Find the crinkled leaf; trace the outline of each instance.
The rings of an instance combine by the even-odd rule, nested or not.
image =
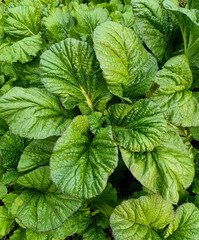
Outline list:
[[[165,233],[164,239],[165,238],[169,240],[195,240],[199,239],[199,211],[195,205],[191,203],[187,203],[182,205],[177,209],[176,214],[174,219],[170,224]]]
[[[52,179],[59,189],[63,192],[70,195],[81,198],[91,198],[101,193],[105,187],[109,176],[114,170],[117,165],[118,159],[118,152],[116,144],[112,140],[112,132],[110,127],[102,129],[94,138],[89,130],[88,116],[77,116],[72,122],[61,137],[57,141],[52,155],[50,164],[51,176]]]
[[[2,183],[0,181],[0,200],[4,198],[7,194],[7,190],[6,186]]]
[[[20,137],[9,132],[0,138],[0,156],[2,164],[5,167],[16,167],[20,158],[21,155],[27,144],[27,143],[26,139]]]
[[[48,239],[48,235],[45,233],[39,233],[28,230],[26,230],[26,239],[29,240],[44,240]]]
[[[75,211],[77,211],[81,204],[79,200],[73,198],[66,195],[61,194],[57,189],[53,183],[50,178],[50,173],[48,167],[41,167],[25,175],[20,177],[17,182],[21,185],[29,189],[22,192],[21,196],[23,203],[18,209],[17,213],[17,217],[22,223],[26,227],[31,230],[39,232],[49,231],[57,228],[63,224]]]
[[[50,32],[57,41],[60,41],[66,39],[68,36],[68,30],[73,27],[74,27],[75,23],[75,21],[71,15],[68,9],[68,7],[60,7],[58,8],[53,8],[50,13],[48,17],[44,20],[45,25]]]
[[[84,233],[83,236],[83,240],[107,240],[106,234],[105,233],[103,229],[103,228],[93,225],[94,226],[90,226]]]
[[[165,114],[167,119],[174,124],[178,126],[188,127],[193,126],[199,126],[199,101],[197,95],[189,90],[187,90],[191,87],[192,81],[192,73],[190,69],[188,61],[185,55],[180,55],[175,57],[174,57],[167,61],[162,70],[158,71],[156,75],[154,80],[159,86],[157,90],[152,94],[151,99],[159,104]]]
[[[18,38],[30,37],[34,36],[39,33],[40,28],[40,24],[41,18],[39,9],[29,6],[20,6],[18,7],[12,8],[8,8],[8,17],[5,22],[4,25],[4,29],[5,33]]]
[[[83,209],[80,209],[77,213],[73,214],[70,218],[67,219],[63,225],[55,230],[48,232],[48,236],[49,235],[56,238],[57,237],[60,239],[64,239],[69,236],[71,236],[75,234],[83,234],[84,231],[88,228],[91,223],[91,219],[90,212]]]
[[[6,208],[2,206],[0,206],[0,236],[1,238],[6,235],[14,228],[15,222],[14,217],[10,214],[8,212]]]
[[[25,229],[19,229],[15,231],[14,232],[12,236],[11,235],[9,239],[12,240],[27,240],[26,236],[26,232]]]
[[[164,198],[176,204],[179,199],[179,190],[184,188],[185,189],[189,187],[193,180],[194,174],[194,167],[193,158],[191,158],[187,150],[185,145],[180,137],[176,131],[169,129],[168,132],[157,147],[151,152],[139,153],[133,153],[128,151],[121,148],[122,157],[126,165],[130,170],[135,177],[146,187],[150,190],[157,193],[161,194],[163,198]]]
[[[113,234],[116,240],[122,240],[126,239],[131,240],[159,240],[161,239],[155,231],[159,229],[162,229],[173,220],[174,216],[173,208],[171,203],[164,200],[158,195],[151,195],[147,196],[143,196],[138,199],[132,199],[122,202],[122,204],[116,207],[110,219],[111,227],[113,231]]]
[[[46,164],[49,163],[50,157],[51,156],[54,145],[57,138],[50,138],[46,139],[38,140],[33,140],[25,149],[22,154],[18,165],[18,171],[20,172],[29,171],[38,167]]]
[[[92,38],[92,34],[95,28],[102,23],[107,21],[109,20],[107,12],[104,8],[100,7],[94,7],[88,6],[84,4],[78,5],[79,4],[74,4],[73,6],[74,10],[72,14],[77,21],[77,25],[75,26],[75,30],[80,36],[82,40],[88,40],[90,43]]]
[[[93,38],[94,44],[94,48],[106,81],[108,85],[111,92],[116,95],[120,97],[124,96],[125,97],[132,99],[137,97],[144,96],[150,87],[153,80],[153,77],[157,69],[156,61],[144,48],[135,32],[131,29],[125,27],[118,23],[114,22],[105,22],[96,28],[94,32]]]
[[[4,174],[4,178],[2,182],[5,184],[9,184],[16,181],[21,174],[18,172],[16,168],[8,168]]]
[[[34,55],[35,57],[40,49],[41,51],[42,45],[42,39],[40,34],[38,34],[33,36],[24,38],[23,39],[13,43],[14,44],[5,43],[0,46],[0,63],[1,61],[4,62],[11,63],[19,61],[22,63],[23,63],[27,62],[31,60]]]
[[[50,50],[48,50],[43,54],[41,58],[40,69],[41,73],[42,81],[47,89],[61,98],[66,108],[73,109],[77,104],[81,107],[86,107],[91,109],[95,109],[102,110],[107,101],[111,98],[111,96],[102,77],[101,71],[92,48],[85,42],[83,42],[70,38],[55,44],[51,46]]]
[[[166,130],[166,121],[161,110],[157,104],[151,101],[147,100],[140,100],[133,105],[121,104],[116,104],[111,107],[108,111],[110,120],[113,127],[113,132],[114,140],[122,147],[129,150],[139,152],[151,151],[156,146],[157,146],[160,141]]]
[[[69,118],[74,117],[68,111],[64,110],[59,101],[56,97],[47,92],[46,90],[37,88],[28,88],[28,89],[16,87],[10,90],[7,94],[3,95],[0,99],[0,117],[4,118],[7,122],[12,132],[21,136],[32,138],[45,138],[54,135],[60,135],[69,123],[70,122]]]
[[[135,18],[135,22],[137,26],[139,32],[143,41],[146,45],[158,59],[160,61],[162,61],[165,53],[168,49],[171,44],[172,40],[172,31],[175,26],[174,18],[172,18],[171,13],[167,11],[163,8],[163,0],[132,0],[132,5]],[[172,1],[178,4],[177,0]]]

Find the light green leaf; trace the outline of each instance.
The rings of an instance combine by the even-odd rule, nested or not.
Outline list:
[[[39,50],[41,50],[42,46],[42,39],[40,34],[35,35],[30,37],[27,37],[23,39],[13,43],[14,44],[5,43],[0,46],[0,63],[1,61],[4,62],[11,63],[19,61],[22,63],[24,63],[29,61],[33,58],[32,57],[36,56]]]
[[[32,138],[46,138],[53,135],[60,135],[69,123],[70,122],[69,118],[73,117],[73,115],[64,109],[58,99],[54,96],[49,93],[44,89],[34,88],[28,88],[28,89],[17,87],[13,87],[7,94],[3,95],[0,99],[0,117],[4,118],[7,122],[12,132],[21,136]]]
[[[109,117],[111,121],[111,125],[113,126],[113,132],[114,140],[122,147],[128,150],[139,152],[152,151],[156,145],[157,146],[166,131],[166,121],[161,110],[158,105],[151,101],[147,100],[140,100],[133,105],[121,104],[116,104],[111,107],[108,111]]]
[[[50,157],[51,156],[54,145],[57,138],[49,138],[47,139],[37,140],[33,140],[25,149],[22,154],[18,165],[18,171],[20,172],[29,171],[34,169],[38,167],[46,164],[49,163]]]
[[[4,178],[2,182],[5,184],[9,184],[16,181],[21,174],[18,172],[16,168],[10,168],[6,169],[6,171],[4,175]]]
[[[27,141],[19,136],[13,134],[9,132],[0,138],[0,156],[2,164],[5,167],[16,167],[20,158],[21,155],[27,144]]]
[[[113,231],[113,234],[116,240],[161,240],[161,239],[156,232],[156,230],[162,229],[174,219],[174,213],[173,209],[172,204],[164,200],[158,195],[150,195],[148,196],[143,196],[138,199],[132,199],[122,202],[122,204],[116,207],[110,219],[111,227]]]
[[[191,88],[192,80],[192,73],[190,69],[188,61],[185,55],[182,55],[171,58],[164,66],[163,69],[158,72],[154,80],[159,86],[157,90],[152,94],[151,99],[159,104],[166,116],[169,121],[177,126],[189,127],[190,126],[199,126],[199,101],[197,98],[196,94],[187,89]]]
[[[105,22],[96,28],[93,35],[94,47],[96,54],[98,60],[99,60],[101,68],[103,71],[104,77],[108,85],[111,92],[116,95],[120,97],[126,97],[132,99],[137,97],[144,96],[150,87],[153,80],[153,77],[157,69],[156,61],[144,48],[135,32],[131,29],[125,27],[118,23],[112,22]]]
[[[66,108],[71,109],[78,105],[83,108],[87,107],[88,109],[95,110],[101,110],[105,107],[106,102],[110,100],[111,96],[102,77],[101,71],[92,49],[86,42],[82,42],[77,40],[68,38],[68,39],[55,44],[51,46],[50,50],[48,50],[42,55],[40,65],[40,69],[41,73],[42,81],[47,89],[61,98],[62,101]]]
[[[50,163],[51,177],[53,181],[61,191],[72,196],[87,199],[100,194],[106,186],[109,175],[112,173],[117,165],[118,159],[118,152],[116,144],[112,140],[112,132],[110,127],[102,129],[96,136],[92,136],[92,134],[89,130],[88,116],[77,116],[72,122],[61,137],[58,140],[54,148]]]
[[[133,153],[129,151],[125,150],[121,148],[122,157],[126,165],[130,170],[133,175],[146,187],[150,190],[154,192],[159,193],[163,198],[168,200],[176,204],[179,199],[179,190],[184,188],[185,189],[189,187],[193,180],[195,171],[194,172],[194,168],[193,157],[191,158],[187,149],[185,145],[180,137],[177,132],[169,128],[168,132],[156,148],[152,152],[138,153]]]
[[[177,209],[176,214],[174,219],[170,224],[165,233],[164,239],[165,238],[169,240],[195,240],[199,239],[199,211],[195,205],[191,203],[187,203],[182,205]]]
[[[12,8],[8,8],[8,17],[5,22],[4,25],[4,31],[11,36],[21,38],[34,36],[38,34],[40,29],[40,20],[41,22],[40,9],[29,6],[20,6],[18,7]]]
[[[2,206],[0,206],[0,227],[1,225],[0,230],[0,236],[1,238],[6,235],[14,228],[15,222],[14,217],[10,214],[8,212],[6,208]]]
[[[13,205],[15,200],[18,196],[19,195],[13,192],[12,192],[8,194],[2,199],[4,200],[2,200],[9,213],[12,213],[11,209],[12,211],[12,205]]]
[[[84,232],[83,236],[83,240],[107,240],[106,235],[103,229],[103,228],[93,225],[94,226],[91,226],[87,229],[88,230]]]
[[[72,13],[74,17],[77,21],[77,26],[76,24],[75,30],[80,36],[82,40],[87,40],[92,43],[91,39],[93,32],[96,27],[104,22],[111,20],[108,17],[107,11],[104,8],[100,7],[94,7],[88,6],[84,4],[78,5],[77,3],[73,5],[74,10]]]
[[[61,7],[57,8],[53,8],[50,13],[48,17],[44,19],[44,21],[45,25],[50,32],[57,41],[60,41],[66,39],[68,36],[68,30],[73,27],[74,27],[75,23],[75,21],[71,15],[68,9],[68,7]]]
[[[23,203],[18,209],[17,213],[17,217],[24,226],[31,230],[39,232],[43,232],[52,230],[57,228],[63,224],[74,212],[78,210],[81,204],[79,200],[73,198],[66,195],[61,194],[57,189],[53,183],[50,178],[50,173],[48,167],[41,167],[19,178],[17,183],[29,189],[22,192],[21,196]]]
[[[162,61],[165,53],[171,45],[172,39],[172,32],[175,26],[174,17],[173,18],[170,12],[166,11],[163,7],[163,0],[132,0],[132,5],[135,18],[135,22],[137,26],[139,32],[143,41],[146,45],[158,59],[160,61]],[[178,6],[178,0],[173,0],[177,4]]]

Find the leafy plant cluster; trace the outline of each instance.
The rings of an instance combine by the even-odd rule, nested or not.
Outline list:
[[[195,240],[199,239],[199,152],[198,148],[199,130],[199,1],[193,1],[161,0],[93,0],[88,2],[79,0],[8,0],[0,2],[0,235],[0,239],[23,240],[57,240],[72,239],[95,240],[151,240]]]

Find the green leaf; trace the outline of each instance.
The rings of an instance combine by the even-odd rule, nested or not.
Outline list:
[[[22,192],[21,196],[23,203],[18,209],[17,213],[17,217],[24,226],[31,230],[39,232],[43,232],[52,230],[57,228],[63,224],[73,213],[79,209],[81,202],[78,200],[68,196],[60,193],[52,182],[50,178],[50,173],[48,167],[41,167],[23,176],[18,179],[17,183],[23,186],[28,189]]]
[[[169,61],[167,61],[162,70],[158,71],[156,75],[154,80],[160,87],[152,94],[151,99],[160,105],[166,117],[169,121],[177,126],[189,127],[194,126],[199,126],[199,121],[198,123],[199,115],[199,101],[196,94],[187,89],[191,88],[192,80],[192,73],[190,69],[188,61],[185,55],[182,55],[171,58]]]
[[[114,208],[116,207],[117,203],[117,192],[115,188],[114,189],[110,183],[108,183],[108,184],[104,191],[98,196],[88,201],[93,209],[97,209],[101,211],[104,215],[109,216],[111,215]]]
[[[12,192],[8,194],[2,199],[4,200],[2,200],[9,213],[12,213],[12,207],[16,198],[18,197],[18,194],[17,194],[13,192]]]
[[[171,0],[168,0],[164,1],[164,7],[168,10],[172,12],[175,16],[177,20],[181,30],[184,42],[184,47],[185,53],[189,60],[191,68],[192,68],[193,72],[197,72],[198,75],[199,71],[199,30],[198,11],[196,10],[191,10],[177,6]]]
[[[39,50],[41,50],[42,46],[42,39],[40,34],[35,35],[30,37],[27,37],[23,39],[13,43],[14,44],[5,43],[0,46],[0,62],[3,61],[1,62],[11,63],[19,61],[22,63],[24,63],[29,61],[33,58],[32,57],[36,56]]]
[[[3,136],[8,130],[8,127],[5,120],[1,119],[0,120],[0,140],[2,135]]]
[[[1,225],[0,230],[0,236],[1,238],[6,235],[14,228],[15,222],[15,221],[12,215],[8,213],[7,209],[5,207],[1,206],[0,207],[0,227]]]
[[[86,42],[82,42],[77,40],[68,38],[68,39],[55,44],[51,46],[50,50],[48,50],[42,55],[40,65],[40,69],[41,73],[42,81],[47,89],[61,98],[62,101],[66,108],[71,109],[77,105],[81,108],[86,108],[93,110],[103,110],[106,102],[110,100],[111,96],[107,89],[106,85],[102,77],[101,71],[92,49]]]
[[[157,69],[156,61],[144,48],[135,32],[131,29],[125,27],[118,23],[112,22],[105,22],[96,28],[93,35],[94,47],[96,54],[98,60],[99,60],[101,69],[103,70],[104,77],[108,85],[111,92],[116,95],[120,97],[126,97],[132,99],[138,97],[144,96],[150,87],[153,80],[153,77]]]
[[[44,19],[44,21],[45,25],[50,32],[57,41],[60,41],[66,39],[68,36],[68,32],[70,28],[74,27],[75,23],[75,21],[71,15],[68,9],[68,7],[61,7],[57,8],[53,8],[50,13],[48,17]]]
[[[13,87],[7,94],[3,95],[0,99],[0,117],[4,118],[7,122],[12,132],[21,136],[32,138],[46,138],[53,135],[60,135],[69,123],[70,122],[69,118],[73,117],[68,111],[64,110],[60,103],[58,99],[43,89],[35,88],[30,88],[26,89],[17,87]]]
[[[37,140],[33,140],[25,149],[22,154],[18,165],[18,171],[21,172],[29,171],[34,169],[38,167],[46,164],[49,163],[50,157],[51,156],[54,145],[57,138],[49,138],[47,139]]]
[[[182,205],[177,209],[174,220],[171,222],[165,233],[164,239],[165,238],[169,240],[197,240],[199,237],[199,211],[195,205],[191,203],[187,203]]]
[[[159,106],[155,103],[151,101],[147,100],[140,100],[133,105],[121,104],[116,104],[111,107],[108,111],[109,117],[111,121],[111,125],[113,126],[113,132],[114,140],[122,147],[129,150],[139,152],[139,151],[144,152],[153,150],[155,146],[157,146],[166,131],[166,122]]]
[[[26,230],[26,239],[29,240],[46,240],[48,237],[46,233],[39,233],[28,230]]]
[[[96,27],[104,22],[108,21],[109,20],[107,12],[104,8],[100,7],[94,7],[88,6],[84,4],[78,5],[79,4],[74,4],[73,6],[74,10],[72,13],[77,22],[77,25],[76,25],[74,30],[79,34],[82,40],[87,40],[91,43],[93,42],[91,41],[93,32]]]
[[[113,231],[113,234],[116,240],[122,240],[126,239],[131,240],[161,240],[161,239],[156,232],[156,230],[162,229],[174,219],[174,213],[173,209],[172,204],[164,200],[158,195],[150,195],[148,196],[143,196],[138,199],[132,199],[122,202],[122,204],[116,207],[110,219],[111,227]]]
[[[12,240],[27,240],[26,235],[26,231],[23,229],[19,229],[15,231],[14,231],[13,235],[8,239]]]
[[[72,122],[61,137],[58,140],[54,148],[50,163],[51,177],[54,182],[62,192],[77,197],[87,199],[100,194],[106,186],[109,175],[112,173],[117,165],[118,159],[118,152],[116,144],[112,140],[112,132],[110,127],[102,129],[96,136],[92,136],[92,134],[89,130],[88,116],[77,116]]]
[[[160,144],[152,152],[138,153],[133,153],[129,151],[125,150],[121,148],[122,157],[126,165],[130,170],[133,175],[146,187],[150,190],[157,193],[161,194],[163,198],[168,200],[176,204],[179,199],[179,190],[188,188],[192,182],[194,177],[194,168],[193,157],[191,158],[187,149],[185,145],[180,137],[177,132],[169,128],[168,132],[162,140]]]
[[[172,18],[172,14],[164,9],[162,4],[164,0],[133,0],[132,3],[133,10],[135,18],[135,22],[137,26],[139,32],[143,41],[146,45],[158,59],[160,61],[162,61],[166,51],[168,51],[168,49],[172,43],[172,32],[175,26],[174,17]],[[172,1],[178,4],[177,0]]]
[[[195,140],[199,141],[199,127],[193,127],[189,128],[189,129],[192,135]]]
[[[16,181],[21,174],[18,172],[16,168],[10,168],[6,169],[6,171],[4,175],[4,178],[2,182],[5,184],[9,184]]]
[[[16,167],[20,158],[21,155],[27,144],[27,141],[19,136],[13,134],[9,132],[0,138],[0,156],[2,164],[5,167]]]
[[[92,225],[94,226],[90,226],[88,230],[87,228],[87,232],[86,230],[83,235],[83,240],[107,240],[106,235],[103,229],[103,228],[96,226]]]
[[[69,236],[71,236],[75,234],[79,234],[82,235],[84,231],[88,228],[91,223],[91,220],[90,211],[84,210],[85,209],[80,209],[77,213],[73,214],[70,218],[67,219],[63,225],[55,230],[48,232],[48,236],[49,235],[56,238],[58,237],[60,239],[64,239]]]
[[[2,183],[0,181],[0,200],[4,198],[7,194],[7,190],[6,186]]]
[[[31,6],[21,6],[13,8],[8,8],[8,17],[5,22],[4,25],[4,31],[11,36],[21,38],[34,36],[38,34],[40,29],[40,20],[41,22],[40,10]]]

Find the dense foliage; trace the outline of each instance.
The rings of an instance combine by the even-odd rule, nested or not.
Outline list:
[[[62,240],[67,239],[100,240],[112,239],[119,240],[195,240],[199,239],[199,148],[197,144],[199,140],[199,1],[195,0],[184,1],[170,0],[95,0],[90,1],[74,0],[8,0],[0,2],[0,235],[0,239],[23,240]]]

